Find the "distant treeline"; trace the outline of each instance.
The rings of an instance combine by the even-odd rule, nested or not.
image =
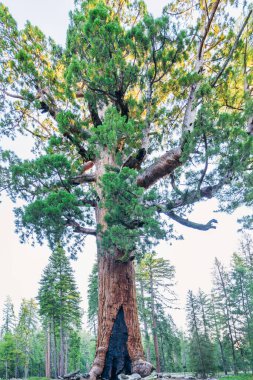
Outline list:
[[[230,267],[227,271],[218,259],[215,259],[213,274],[213,286],[211,294],[206,294],[201,290],[196,294],[189,290],[187,301],[187,313],[188,333],[185,346],[185,366],[190,370],[204,377],[211,373],[218,371],[224,371],[225,375],[232,370],[236,375],[239,371],[253,371],[253,242],[250,236],[245,236],[241,242],[239,252],[233,254]]]

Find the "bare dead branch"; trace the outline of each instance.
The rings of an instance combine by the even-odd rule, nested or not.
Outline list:
[[[214,223],[218,223],[216,219],[211,219],[208,223],[204,224],[196,223],[191,221],[187,219],[185,219],[176,214],[172,211],[166,212],[167,211],[161,213],[163,213],[164,214],[180,224],[185,226],[191,228],[203,231],[207,231],[211,229],[216,229],[216,227],[214,224]]]
[[[10,92],[4,91],[4,94],[9,97],[11,97],[17,99],[25,100],[26,99],[22,96],[18,94],[8,93]]]

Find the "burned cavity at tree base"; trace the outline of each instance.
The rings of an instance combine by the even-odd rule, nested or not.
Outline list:
[[[117,380],[117,377],[120,373],[131,374],[131,360],[128,351],[127,347],[128,333],[127,327],[125,321],[123,308],[122,306],[119,310],[112,329],[112,332],[110,337],[108,350],[106,356],[104,369],[102,375],[102,379],[107,380]]]

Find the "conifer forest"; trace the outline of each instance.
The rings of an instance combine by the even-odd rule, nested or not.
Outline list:
[[[120,380],[189,379],[206,379],[253,380],[253,143],[253,3],[249,0],[146,0],[71,0],[64,43],[59,43],[31,19],[22,24],[18,16],[43,0],[0,0],[0,217],[7,222],[0,234],[7,241],[18,236],[20,247],[33,247],[33,255],[38,255],[37,246],[51,253],[38,279],[32,299],[21,293],[23,288],[10,279],[10,293],[16,288],[17,295],[2,294],[0,278],[0,379]],[[201,274],[203,264],[188,269],[184,278],[177,277],[177,266],[172,251],[174,245],[188,234],[194,234],[196,250],[203,236],[207,239],[201,253],[213,257],[208,292]],[[230,262],[222,257],[223,246],[216,250],[215,240],[225,215],[229,218],[238,215],[235,236],[238,245],[229,252]],[[78,263],[82,254],[91,266],[92,241],[96,249],[96,258],[88,278],[84,309],[80,287],[86,286],[77,282],[73,262]],[[186,281],[187,277],[199,280],[199,286],[191,285],[184,300],[177,293],[177,283]],[[55,13],[54,28],[61,24],[60,11],[65,2],[52,1],[52,9],[58,9],[59,15]],[[10,235],[4,205],[10,205],[14,235]],[[0,267],[4,268],[8,256],[17,254],[2,247]],[[192,258],[194,251],[184,240],[184,256]],[[179,312],[185,316],[184,326],[180,325],[177,316]],[[227,224],[227,247],[231,239]],[[155,16],[157,5],[163,10]],[[161,254],[161,247],[166,247],[166,254]],[[46,0],[43,7],[50,7]],[[200,205],[202,212],[195,212]]]

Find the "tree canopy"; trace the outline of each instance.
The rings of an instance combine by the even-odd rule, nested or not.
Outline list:
[[[252,11],[245,6],[239,9],[241,18],[231,18],[228,2],[223,0],[204,2],[200,1],[194,6],[187,2],[174,1],[164,9],[161,17],[155,18],[148,12],[143,2],[100,0],[76,1],[76,9],[71,13],[66,48],[61,48],[28,21],[21,31],[6,7],[1,3],[0,48],[2,59],[0,73],[2,115],[0,125],[1,135],[17,139],[19,134],[32,135],[34,159],[21,160],[11,151],[1,150],[1,189],[7,191],[14,200],[23,199],[22,206],[16,208],[16,226],[22,240],[32,238],[42,242],[46,237],[52,246],[61,239],[77,248],[81,235],[95,235],[97,231],[93,207],[99,205],[107,210],[105,218],[108,227],[103,236],[103,245],[109,249],[116,247],[128,255],[142,251],[143,246],[172,235],[171,225],[175,221],[190,227],[205,230],[215,227],[215,219],[203,225],[189,221],[187,215],[197,201],[214,197],[219,198],[221,210],[231,211],[241,204],[252,205],[252,135]],[[100,166],[106,151],[108,155],[106,165]],[[250,216],[243,219],[244,226],[249,226]]]

